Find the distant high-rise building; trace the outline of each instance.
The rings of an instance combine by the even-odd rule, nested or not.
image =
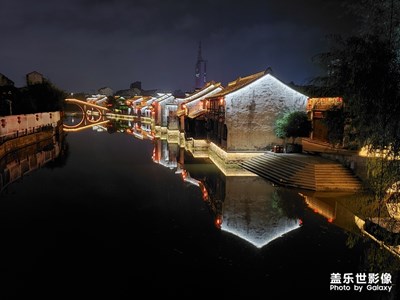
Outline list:
[[[195,67],[195,89],[200,89],[205,85],[206,81],[206,61],[202,58],[201,47],[201,42],[199,42],[198,55],[197,61]]]

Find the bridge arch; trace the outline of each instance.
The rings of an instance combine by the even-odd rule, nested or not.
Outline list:
[[[80,109],[82,114],[82,118],[76,124],[72,125],[67,124],[64,122],[63,126],[65,131],[75,131],[82,130],[89,127],[93,127],[93,126],[107,123],[109,121],[106,117],[106,115],[110,110],[106,107],[84,101],[77,99],[72,98],[68,98],[64,100],[67,103],[76,105]]]

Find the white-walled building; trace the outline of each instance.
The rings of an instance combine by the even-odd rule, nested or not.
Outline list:
[[[206,116],[208,135],[208,139],[227,151],[264,151],[274,144],[282,142],[276,136],[274,132],[275,121],[280,114],[286,111],[305,110],[307,96],[298,92],[271,75],[270,70],[266,70],[261,72],[232,81],[220,92],[206,99],[206,107],[207,111]]]

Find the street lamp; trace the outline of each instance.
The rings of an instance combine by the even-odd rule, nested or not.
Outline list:
[[[9,110],[11,116],[12,114],[12,101],[8,99],[4,99],[8,102],[9,106]]]

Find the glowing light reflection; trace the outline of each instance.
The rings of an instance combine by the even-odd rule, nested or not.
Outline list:
[[[301,227],[301,220],[287,220],[279,223],[279,228],[269,228],[254,230],[254,233],[258,234],[251,235],[246,228],[231,228],[223,222],[221,228],[222,230],[237,236],[243,239],[252,244],[258,248],[261,248],[268,244],[274,240],[281,237],[286,234]]]

